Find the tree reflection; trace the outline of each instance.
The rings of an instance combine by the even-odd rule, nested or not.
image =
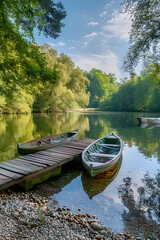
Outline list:
[[[122,216],[126,231],[128,231],[133,234],[138,234],[144,237],[154,239],[160,239],[160,170],[157,174],[153,179],[147,172],[142,180],[143,186],[137,188],[137,192],[133,190],[136,186],[132,183],[132,179],[129,177],[123,178],[124,184],[120,185],[118,189],[119,196],[125,206],[129,210],[124,210]]]

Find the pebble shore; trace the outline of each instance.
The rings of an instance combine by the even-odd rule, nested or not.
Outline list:
[[[110,229],[105,226],[100,224],[96,216],[91,216],[87,213],[83,214],[80,209],[77,209],[77,213],[73,214],[65,205],[61,208],[57,208],[53,206],[48,207],[48,199],[37,194],[38,193],[30,192],[25,193],[23,192],[14,192],[10,190],[6,191],[0,192],[0,240],[22,240],[26,239],[31,240],[90,240],[94,239],[105,240],[128,240],[126,239],[135,240],[140,240],[141,238],[137,236],[132,236],[128,233],[121,233],[117,234]]]

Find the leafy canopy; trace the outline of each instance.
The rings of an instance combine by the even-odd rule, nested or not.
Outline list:
[[[34,28],[38,29],[39,33],[43,32],[46,37],[49,36],[56,39],[61,31],[61,28],[65,25],[61,21],[66,17],[66,13],[63,6],[60,2],[55,3],[51,0],[34,0],[30,1],[26,0],[15,0],[17,1],[9,0],[0,0],[0,23],[4,28],[5,32],[11,31],[11,33],[16,32],[20,29],[24,36],[26,36],[34,40],[33,33]]]
[[[129,12],[131,16],[132,24],[130,35],[130,41],[131,45],[125,58],[123,67],[127,72],[132,72],[139,62],[142,60],[145,66],[148,66],[153,63],[157,63],[156,67],[160,73],[160,47],[159,49],[160,43],[160,0],[124,0],[123,5],[125,12]]]

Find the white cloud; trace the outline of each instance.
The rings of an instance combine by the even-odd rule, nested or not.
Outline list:
[[[107,13],[107,11],[105,11],[100,14],[99,15],[100,17],[104,17]]]
[[[131,28],[131,20],[129,18],[128,14],[114,12],[113,17],[113,18],[107,21],[106,25],[101,28],[106,32],[110,32],[112,37],[119,38],[124,40],[127,41],[129,40],[129,32]]]
[[[58,47],[65,46],[67,44],[61,41],[57,43],[50,43],[50,45],[54,47]]]
[[[118,63],[118,58],[116,54],[115,54],[110,50],[108,50],[105,54],[101,55],[88,53],[82,54],[70,54],[70,56],[76,65],[80,67],[81,69],[89,71],[90,70],[93,68],[99,69],[105,72],[106,73],[114,73],[119,80],[121,78],[121,74],[119,70]]]
[[[99,24],[100,23],[92,21],[87,24],[90,26],[95,26]]]
[[[88,39],[93,39],[96,35],[97,37],[97,33],[93,32],[92,33],[84,36],[82,37]]]

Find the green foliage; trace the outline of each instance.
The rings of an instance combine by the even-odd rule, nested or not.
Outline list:
[[[97,108],[98,107],[104,108],[104,105],[111,96],[116,89],[116,79],[114,75],[114,74],[109,73],[108,75],[100,70],[98,69],[92,69],[89,73],[85,72],[85,76],[90,80],[90,85],[88,85],[88,91],[89,91],[91,95],[90,98],[89,107]]]
[[[36,95],[36,99],[34,105],[34,110],[39,111],[49,112],[63,110],[78,108],[85,106],[83,105],[88,105],[89,99],[89,93],[86,93],[87,85],[89,81],[83,74],[79,67],[74,68],[74,64],[68,56],[63,53],[58,57],[57,55],[57,51],[52,48],[46,44],[40,48],[45,54],[46,61],[48,65],[48,67],[53,68],[54,66],[55,71],[59,73],[59,84],[56,86],[52,84],[48,83],[45,87],[40,93]]]
[[[39,206],[38,207],[39,218],[42,224],[43,223],[45,222],[45,214],[43,209]]]
[[[123,69],[131,73],[133,70],[142,59],[145,64],[145,66],[149,66],[152,62],[157,64],[155,74],[157,71],[160,75],[160,53],[159,49],[160,37],[160,24],[159,20],[160,16],[160,8],[159,1],[151,0],[144,0],[146,1],[138,0],[124,0],[123,5],[125,11],[131,15],[132,25],[130,35],[130,41],[131,45],[129,49],[126,57],[124,61]]]
[[[132,79],[123,81],[121,85],[119,87],[118,91],[113,94],[107,103],[108,105],[108,109],[106,106],[105,110],[124,111],[143,111],[156,112],[160,111],[160,92],[159,85],[160,77],[159,79],[157,74],[155,79],[154,76],[154,72],[155,70],[154,65],[150,65],[150,66],[142,71],[142,76],[137,77],[134,75],[132,75]]]
[[[34,98],[34,95],[41,91],[49,83],[53,85],[57,84],[59,73],[55,70],[54,66],[48,66],[43,53],[41,53],[37,44],[32,44],[23,37],[26,37],[32,40],[34,39],[33,34],[34,27],[38,28],[39,32],[43,32],[46,36],[50,36],[54,38],[58,37],[62,27],[63,27],[62,20],[66,15],[62,3],[53,3],[53,1],[47,0],[34,0],[30,2],[25,0],[19,1],[4,0],[0,2],[0,78],[0,113],[22,113],[31,111]]]
[[[34,28],[38,28],[40,34],[42,31],[46,37],[49,36],[56,39],[61,31],[61,28],[65,25],[61,21],[66,17],[66,13],[63,6],[60,2],[56,3],[50,0],[31,0],[33,1],[22,0],[20,1],[4,0],[0,2],[0,20],[1,24],[8,33],[15,34],[20,28],[24,36],[26,36],[34,40],[33,33]]]

